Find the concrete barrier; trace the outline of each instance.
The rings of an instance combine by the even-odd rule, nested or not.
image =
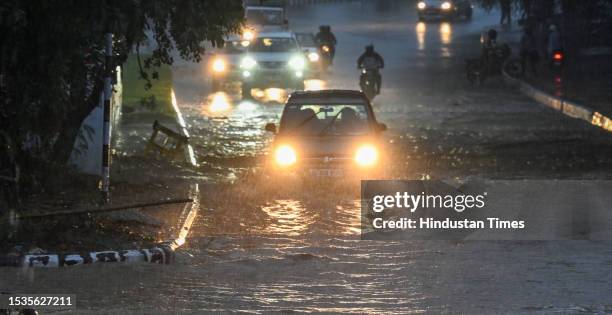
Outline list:
[[[519,79],[511,77],[507,72],[502,71],[505,83],[514,87],[518,87],[521,93],[533,99],[539,103],[572,118],[583,120],[593,125],[608,131],[612,132],[612,119],[586,106],[551,95]]]
[[[308,5],[317,4],[338,3],[347,2],[364,1],[362,0],[287,0],[287,5],[291,6]]]

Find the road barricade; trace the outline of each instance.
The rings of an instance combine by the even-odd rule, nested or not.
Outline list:
[[[145,153],[149,154],[153,152],[165,157],[172,158],[178,158],[183,157],[184,149],[188,144],[189,138],[169,128],[162,125],[156,120],[153,125],[153,131],[146,148]]]

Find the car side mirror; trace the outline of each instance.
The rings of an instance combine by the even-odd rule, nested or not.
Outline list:
[[[266,132],[270,132],[274,134],[278,133],[277,132],[277,129],[275,124],[273,123],[269,123],[265,125],[265,130]]]
[[[386,124],[382,123],[378,123],[378,131],[381,132],[387,131],[388,128]]]

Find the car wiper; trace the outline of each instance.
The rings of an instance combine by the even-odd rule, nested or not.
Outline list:
[[[343,111],[339,111],[325,127],[319,134],[319,136],[322,136],[326,134],[330,127],[334,124],[341,113]]]
[[[302,121],[297,125],[289,130],[287,133],[290,134],[298,130],[310,121],[315,118],[319,114],[324,111],[321,109],[318,111],[313,113],[313,114]]]

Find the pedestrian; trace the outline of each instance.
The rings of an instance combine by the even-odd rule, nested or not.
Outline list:
[[[537,74],[537,68],[536,68],[539,57],[537,48],[536,41],[531,28],[526,27],[521,38],[520,43],[520,53],[522,69],[522,75],[525,75],[526,70],[528,66],[534,76],[538,75]]]
[[[507,24],[507,25],[511,25],[511,0],[500,0],[501,14],[500,24],[502,25]]]

